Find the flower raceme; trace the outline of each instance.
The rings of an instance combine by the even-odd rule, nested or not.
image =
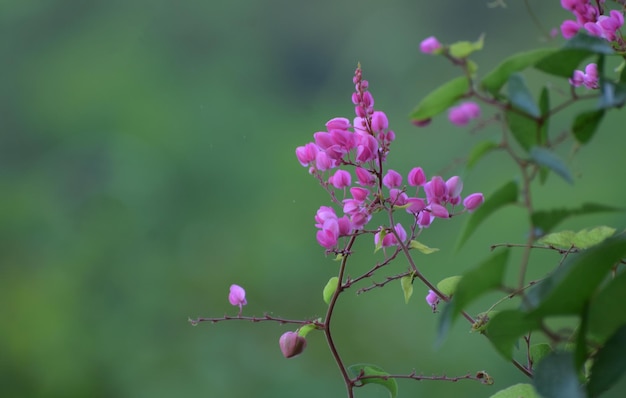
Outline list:
[[[563,8],[573,13],[575,20],[565,20],[561,25],[561,33],[564,38],[569,39],[575,36],[579,31],[583,29],[590,35],[603,38],[610,42],[618,41],[622,44],[624,44],[618,33],[624,23],[624,17],[621,11],[611,10],[608,15],[601,15],[602,9],[598,3],[594,4],[588,0],[561,0],[561,4]]]
[[[429,227],[435,218],[450,218],[454,213],[454,207],[462,203],[461,192],[464,186],[458,175],[446,180],[436,175],[429,180],[421,167],[414,167],[406,175],[408,187],[403,184],[403,176],[399,171],[383,168],[391,145],[395,138],[395,133],[389,129],[389,122],[385,113],[374,109],[374,98],[368,90],[369,83],[362,78],[362,72],[359,66],[354,75],[355,92],[351,95],[356,117],[351,122],[348,118],[334,117],[325,124],[326,130],[313,133],[313,141],[295,149],[296,157],[301,165],[309,168],[309,173],[313,175],[330,194],[333,202],[341,207],[343,214],[339,214],[331,206],[320,206],[315,215],[316,241],[329,252],[340,253],[339,245],[341,238],[363,233],[374,213],[383,210],[391,211],[403,210],[413,217],[411,232],[416,228]],[[375,245],[385,247],[405,244],[408,240],[407,230],[399,223],[394,223],[393,228],[379,227],[374,234]],[[480,115],[480,108],[475,103],[467,102],[458,107],[467,121]],[[471,212],[483,202],[470,195],[473,199],[464,208]],[[426,198],[418,196],[422,187]]]

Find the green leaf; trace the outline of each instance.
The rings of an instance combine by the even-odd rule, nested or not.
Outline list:
[[[439,251],[439,249],[437,248],[431,248],[415,240],[411,240],[409,244],[409,248],[415,249],[419,251],[424,254],[430,254]]]
[[[492,255],[475,268],[464,274],[458,283],[453,299],[445,306],[440,319],[438,330],[438,340],[442,341],[455,319],[468,304],[489,291],[500,287],[505,273],[505,268],[510,250],[506,249],[498,252]]]
[[[306,324],[298,329],[298,335],[302,337],[306,337],[309,332],[316,329],[317,327],[313,324]]]
[[[531,331],[540,328],[541,324],[539,320],[527,316],[524,312],[517,310],[504,310],[494,315],[487,324],[486,331],[487,336],[498,352],[507,359],[512,359],[513,349],[519,338]]]
[[[401,285],[402,290],[404,295],[405,303],[408,304],[409,300],[413,293],[413,275],[408,275],[410,276],[405,276],[400,279]]]
[[[362,363],[351,365],[347,369],[352,378],[357,378],[363,385],[368,384],[379,384],[386,388],[389,392],[391,398],[395,398],[397,395],[398,388],[396,380],[393,378],[385,378],[386,376],[390,376],[390,374],[386,372],[381,368],[375,365]],[[379,377],[371,377],[361,378],[365,376],[381,376]]]
[[[561,159],[555,154],[547,148],[535,146],[530,151],[530,156],[538,165],[547,167],[563,178],[566,181],[572,185],[574,181],[569,171]]]
[[[583,60],[594,54],[603,54],[607,55],[614,54],[614,51],[608,42],[604,39],[584,34],[581,30],[575,37],[567,41],[563,47],[538,61],[535,65],[536,68],[547,73],[567,78],[571,77],[574,71]]]
[[[579,113],[575,118],[572,127],[572,132],[577,141],[582,144],[586,144],[591,140],[604,116],[606,110],[602,109],[597,110],[587,111]]]
[[[546,144],[548,139],[550,105],[550,101],[549,92],[548,88],[544,86],[542,89],[539,100],[539,106],[541,114],[541,119],[539,122],[540,130],[540,134],[538,142],[539,145],[542,146]]]
[[[538,240],[538,243],[552,246],[560,248],[565,248],[576,247],[582,249],[588,248],[592,246],[600,243],[614,234],[616,230],[613,228],[606,226],[601,226],[591,229],[584,229],[578,232],[568,231],[563,231],[556,233],[549,234]]]
[[[492,398],[540,398],[534,388],[531,384],[527,384],[520,383],[511,386],[505,389],[499,391],[495,394],[489,397]]]
[[[534,376],[533,383],[537,392],[544,398],[586,398],[586,394],[579,382],[578,377],[578,373],[574,366],[573,354],[569,352],[554,352],[545,357],[539,364],[536,369]]]
[[[493,213],[502,207],[516,202],[518,195],[518,186],[513,180],[501,187],[487,198],[483,204],[471,214],[457,243],[457,250],[461,247],[480,224]]]
[[[385,229],[381,229],[380,232],[378,241],[375,246],[375,253],[381,249],[385,237],[387,233],[387,230]]]
[[[444,84],[428,94],[417,106],[413,111],[410,116],[412,120],[419,121],[429,119],[445,111],[459,99],[463,97],[469,90],[469,83],[467,77],[462,76],[454,79]]]
[[[599,107],[602,109],[617,107],[622,107],[626,101],[626,84],[622,83],[617,83],[607,80],[601,80],[600,88],[601,94]]]
[[[570,209],[559,209],[536,211],[532,214],[532,221],[536,228],[541,229],[541,233],[545,234],[552,230],[555,226],[571,216],[586,215],[601,212],[612,212],[623,211],[623,209],[599,204],[593,203],[585,203],[580,208]]]
[[[533,65],[542,59],[556,51],[553,49],[540,49],[516,54],[506,59],[493,70],[486,75],[481,82],[481,87],[488,91],[495,96],[501,88],[507,81],[510,75]]]
[[[575,256],[571,256],[551,275],[533,287],[528,293],[524,306],[533,308],[530,316],[540,319],[547,316],[558,315],[572,315],[581,314],[587,301],[589,301],[599,285],[605,278],[615,263],[626,256],[626,235],[622,234],[610,238],[601,243],[583,251]]]
[[[522,75],[515,73],[510,76],[507,84],[510,103],[516,108],[537,119],[541,114],[539,109],[535,102],[531,93],[526,84]]]
[[[620,379],[626,370],[626,325],[624,325],[612,336],[607,340],[603,348],[599,350],[596,356],[591,369],[591,376],[588,385],[588,391],[591,396],[598,396],[603,392],[607,390]]]
[[[467,58],[470,54],[483,48],[484,40],[484,35],[481,36],[476,42],[462,41],[457,42],[449,46],[449,54],[456,58]]]
[[[532,361],[535,366],[547,355],[552,352],[552,348],[549,344],[545,343],[537,343],[539,344],[534,344],[530,346],[530,356]]]
[[[499,148],[499,144],[495,142],[491,141],[482,141],[475,146],[470,152],[467,162],[467,168],[468,170],[474,167],[478,161],[482,158],[488,153],[495,149]]]
[[[329,304],[332,297],[337,289],[339,280],[338,277],[334,276],[335,277],[331,277],[325,286],[323,290],[323,297],[325,304]]]
[[[437,289],[442,293],[450,297],[455,293],[458,284],[462,277],[460,276],[452,276],[444,279],[437,283]]]
[[[540,134],[538,121],[528,116],[510,109],[505,111],[505,117],[508,127],[516,141],[528,152],[532,147],[537,145],[539,140],[538,138]]]
[[[626,303],[626,272],[621,272],[602,289],[593,299],[590,304],[589,311],[589,333],[598,341],[603,342],[621,326],[626,324],[626,311],[624,311],[624,303]]]

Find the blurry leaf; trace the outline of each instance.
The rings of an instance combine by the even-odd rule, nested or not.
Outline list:
[[[549,344],[545,343],[540,343],[538,344],[534,344],[530,346],[530,356],[535,366],[540,362],[543,357],[552,352],[552,348]]]
[[[547,316],[556,315],[574,315],[581,314],[586,302],[590,300],[599,284],[603,281],[613,265],[626,255],[626,235],[622,234],[608,239],[601,243],[579,253],[575,256],[571,256],[551,275],[533,287],[528,293],[525,305],[533,309],[530,316],[540,319]]]
[[[531,331],[540,328],[541,323],[537,319],[529,317],[524,312],[517,310],[505,310],[495,314],[487,324],[487,337],[501,355],[510,360],[512,357],[513,348],[519,338]]]
[[[522,75],[515,73],[510,76],[507,84],[510,103],[516,108],[537,119],[541,115],[540,111],[535,102],[532,95],[525,82]]]
[[[417,250],[424,254],[430,254],[439,251],[439,249],[437,248],[431,248],[415,240],[411,240],[409,244],[409,247]]]
[[[511,74],[515,73],[535,64],[535,63],[556,51],[553,49],[540,49],[516,54],[506,59],[493,70],[484,77],[481,83],[481,87],[488,91],[495,96],[503,85],[507,82]]]
[[[413,279],[413,275],[408,275],[410,276],[405,276],[400,279],[401,285],[402,290],[404,295],[405,303],[408,304],[409,300],[413,293],[413,284],[412,286]]]
[[[480,224],[490,215],[502,207],[516,202],[518,195],[518,189],[517,185],[514,181],[510,181],[488,197],[486,199],[482,206],[481,206],[471,214],[457,243],[457,250],[461,247]]]
[[[548,88],[544,86],[540,94],[539,103],[539,107],[541,115],[540,125],[540,133],[538,143],[541,147],[547,143],[549,130],[549,125],[550,101],[549,92]]]
[[[589,304],[587,300],[583,305],[583,308],[580,312],[580,322],[575,331],[574,365],[574,369],[582,369],[588,357],[587,340],[588,318],[589,320],[588,311]]]
[[[381,229],[379,235],[378,241],[375,246],[375,253],[382,248],[382,245],[385,237],[387,233],[387,230],[385,229]]]
[[[531,384],[524,384],[520,383],[511,386],[505,389],[499,391],[495,394],[489,397],[492,398],[540,398]]]
[[[574,181],[572,176],[568,169],[560,158],[554,153],[545,147],[541,147],[535,146],[530,151],[530,156],[538,165],[547,167],[563,178],[566,181],[572,185]]]
[[[463,97],[469,90],[469,83],[467,77],[463,76],[454,79],[444,84],[428,94],[417,106],[413,111],[410,116],[412,120],[419,121],[431,118],[446,110],[451,106],[459,99]]]
[[[331,277],[325,286],[323,290],[323,297],[325,304],[329,304],[331,299],[335,292],[338,286],[338,277],[334,276],[335,277]]]
[[[592,138],[605,114],[604,108],[599,110],[586,111],[579,113],[575,118],[572,127],[572,132],[577,141],[582,144],[586,144]]]
[[[474,167],[477,162],[488,153],[495,149],[499,148],[499,144],[495,142],[491,141],[482,141],[473,147],[468,157],[467,164],[467,168],[468,170]]]
[[[590,304],[589,311],[589,333],[599,341],[604,341],[620,327],[626,323],[626,311],[624,311],[624,303],[626,303],[626,272],[621,272],[602,289],[593,299]]]
[[[591,396],[597,396],[607,390],[621,378],[626,369],[626,325],[622,325],[606,342],[604,346],[597,352],[591,370],[591,376],[588,385],[588,391]]]
[[[451,276],[440,281],[437,285],[437,289],[442,293],[450,297],[455,293],[458,284],[462,277],[460,276]]]
[[[626,83],[617,83],[607,80],[601,79],[601,83],[600,87],[601,93],[599,108],[603,109],[616,107],[618,108],[623,106],[626,101]]]
[[[538,137],[539,133],[538,124],[536,120],[528,116],[510,109],[505,111],[505,117],[508,127],[516,141],[527,151],[538,143]]]
[[[441,315],[438,330],[438,340],[442,341],[455,319],[467,305],[477,298],[486,293],[501,286],[510,250],[506,249],[498,252],[492,255],[475,268],[464,274],[458,283],[452,300],[447,303]]]
[[[486,312],[482,312],[476,315],[474,324],[472,326],[471,331],[476,332],[483,333],[486,329],[489,322],[494,316],[500,312],[496,310],[491,310]]]
[[[616,53],[605,39],[584,34],[581,30],[574,38],[567,40],[564,46],[558,50],[538,61],[535,65],[536,68],[547,73],[567,78],[571,77],[574,71],[583,60],[594,54],[603,54],[608,55]]]
[[[586,393],[582,388],[578,379],[578,373],[574,366],[573,354],[569,352],[554,352],[545,357],[538,365],[535,372],[533,382],[537,392],[544,398],[586,398]]]
[[[397,395],[398,388],[396,380],[393,378],[382,378],[385,376],[390,376],[390,374],[386,372],[381,368],[375,365],[369,364],[354,364],[347,368],[348,371],[353,378],[358,378],[364,376],[384,376],[380,377],[362,378],[358,379],[363,385],[368,384],[380,384],[388,390],[391,398],[395,398]]]
[[[538,243],[549,245],[560,248],[569,248],[573,246],[582,249],[584,249],[600,243],[614,234],[615,229],[607,226],[601,226],[591,229],[585,229],[578,232],[568,231],[563,231],[556,233],[549,234],[538,240]]]
[[[457,42],[449,46],[449,51],[450,55],[456,58],[465,58],[474,52],[482,49],[484,42],[484,35],[481,36],[476,42],[462,41]]]
[[[585,203],[580,208],[570,209],[558,209],[539,211],[535,211],[532,215],[532,221],[536,228],[540,228],[542,233],[547,233],[553,229],[557,225],[569,217],[572,216],[584,215],[601,212],[610,212],[623,211],[623,209],[594,203]]]

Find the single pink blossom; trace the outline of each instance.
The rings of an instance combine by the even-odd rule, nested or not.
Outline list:
[[[334,187],[338,189],[342,189],[351,185],[351,176],[349,172],[344,170],[337,170],[334,175],[329,178],[329,183],[331,183]]]
[[[431,54],[435,53],[438,50],[442,47],[441,43],[433,36],[430,36],[422,41],[420,44],[420,50],[422,53]]]
[[[350,126],[350,121],[346,118],[341,117],[337,117],[330,120],[326,123],[327,131],[329,132],[333,130],[347,130]]]
[[[484,197],[482,193],[473,193],[465,198],[463,201],[463,204],[465,208],[468,212],[472,212],[478,208],[483,202],[484,204]]]
[[[426,180],[426,178],[423,170],[420,166],[415,168],[411,169],[409,173],[407,178],[408,182],[409,185],[414,186],[421,186],[425,184]]]
[[[402,185],[402,176],[397,172],[395,170],[389,169],[383,178],[383,183],[385,186],[389,188],[393,188],[398,187]]]
[[[434,217],[441,218],[449,218],[450,216],[448,210],[443,206],[435,203],[433,203],[429,205],[431,209],[431,213]]]
[[[426,297],[426,301],[431,308],[432,308],[433,312],[436,312],[437,306],[439,302],[439,298],[433,290],[429,290],[429,292]]]
[[[306,339],[298,334],[297,332],[289,331],[280,336],[279,342],[279,346],[284,357],[287,358],[291,358],[301,354],[306,347]]]
[[[582,27],[581,24],[575,21],[570,20],[566,20],[561,24],[560,28],[562,36],[566,39],[570,39],[574,37]]]
[[[244,289],[240,286],[235,284],[230,285],[230,290],[228,298],[231,305],[240,307],[239,314],[241,314],[242,306],[247,304],[246,297],[245,298],[246,293]]]
[[[375,184],[376,180],[375,176],[367,170],[360,167],[356,167],[355,171],[357,176],[358,183],[363,186],[372,186]]]
[[[481,113],[480,108],[475,102],[466,102],[454,107],[450,108],[448,115],[450,122],[458,126],[463,126],[469,123],[473,119],[479,117]]]

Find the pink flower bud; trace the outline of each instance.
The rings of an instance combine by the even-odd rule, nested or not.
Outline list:
[[[230,290],[228,298],[231,305],[240,307],[240,314],[242,309],[242,306],[248,304],[245,297],[246,293],[244,289],[238,285],[234,284],[230,286]]]
[[[420,44],[420,51],[427,54],[432,54],[434,53],[442,47],[440,43],[434,36],[430,36],[422,41]]]
[[[435,203],[434,203],[430,205],[432,215],[435,217],[440,218],[450,218],[449,213],[446,207],[440,205]]]
[[[578,87],[582,85],[584,81],[585,76],[583,71],[578,70],[574,70],[572,78],[569,79],[569,83],[574,87]]]
[[[463,187],[463,183],[459,176],[453,176],[446,181],[447,192],[448,200],[450,200],[459,197]]]
[[[402,176],[397,172],[393,170],[389,169],[386,174],[383,178],[383,183],[386,187],[391,188],[398,187],[402,185]]]
[[[376,179],[374,175],[365,169],[361,168],[362,167],[357,167],[355,170],[359,184],[363,186],[373,186],[375,183]]]
[[[368,189],[359,187],[352,187],[351,189],[350,187],[350,192],[355,200],[359,202],[363,202],[366,199],[370,192]]]
[[[484,201],[484,197],[482,193],[473,193],[465,198],[463,201],[463,204],[465,208],[468,212],[472,212],[481,205]]]
[[[426,211],[423,211],[419,213],[417,224],[418,223],[419,228],[425,228],[429,227],[432,222],[433,218],[431,215],[431,213]]]
[[[351,176],[349,172],[344,170],[337,170],[334,175],[329,178],[329,183],[331,183],[334,187],[338,189],[342,189],[346,187],[351,185]]]
[[[426,180],[426,178],[423,169],[420,167],[416,167],[418,168],[413,168],[409,173],[407,178],[408,180],[408,184],[412,186],[421,186],[425,184]]]
[[[317,152],[319,151],[318,147],[313,143],[309,143],[304,146],[300,146],[296,148],[296,155],[298,160],[302,166],[308,166],[311,161],[315,160]]]
[[[427,296],[426,297],[426,301],[428,304],[433,310],[433,312],[436,311],[438,303],[439,303],[439,298],[435,293],[434,291],[430,290]]]
[[[284,333],[279,340],[279,345],[282,353],[285,358],[291,358],[300,354],[301,354],[306,347],[306,339],[300,335],[296,332],[289,331]]]
[[[447,194],[447,188],[445,183],[440,176],[433,176],[431,180],[424,185],[424,189],[429,203],[443,203]]]
[[[374,132],[378,132],[389,129],[388,128],[388,121],[387,117],[385,113],[381,111],[376,111],[372,114],[371,123],[372,129]]]
[[[346,118],[341,117],[337,117],[330,120],[326,123],[327,131],[329,132],[336,129],[341,130],[347,130],[350,126],[350,121]]]

